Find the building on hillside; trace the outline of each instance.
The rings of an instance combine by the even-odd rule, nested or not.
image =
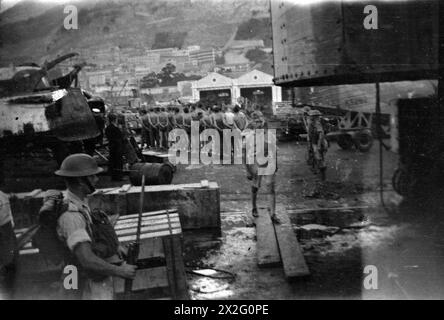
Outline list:
[[[141,54],[143,55],[138,55],[130,56],[123,62],[133,66],[136,67],[154,68],[159,64],[160,60],[160,55],[158,54]]]
[[[118,72],[115,72],[113,75],[113,80],[116,84],[121,85],[122,85],[126,82],[127,83],[134,80],[134,73],[130,71],[122,71]]]
[[[145,88],[140,90],[141,95],[145,94],[150,96],[153,97],[156,102],[167,101],[169,101],[177,99],[180,97],[180,93],[177,86],[164,86],[166,87]]]
[[[116,100],[119,98],[129,97],[133,97],[133,92],[138,89],[137,87],[133,86],[113,86],[106,85],[102,86],[98,86],[94,88],[93,89],[93,93],[102,96],[111,100]]]
[[[187,46],[187,49],[188,53],[195,51],[197,51],[201,49],[202,48],[198,45],[190,45],[192,46]]]
[[[181,98],[184,98],[188,100],[192,100],[193,92],[192,88],[193,84],[194,81],[180,81],[177,83],[177,87]]]
[[[211,48],[212,49],[203,49],[190,52],[189,55],[191,61],[195,61],[199,66],[202,65],[208,64],[213,65],[215,65],[216,57],[216,50]]]
[[[251,71],[251,63],[249,62],[247,63],[233,64],[229,64],[219,65],[214,68],[214,71],[222,74],[227,76],[231,78],[236,78],[250,71]]]
[[[90,49],[87,61],[89,62],[98,66],[98,67],[102,67],[114,65],[114,64],[119,63],[120,59],[120,53],[119,48],[113,47],[107,47],[105,48]]]
[[[246,52],[246,51],[260,48],[264,48],[264,44],[263,40],[234,40],[229,43],[229,44],[226,49],[228,50],[237,51],[241,51]]]
[[[178,93],[179,91],[177,86],[166,86],[162,87],[146,88],[140,89],[140,93],[143,94],[150,94],[152,95],[161,94]]]
[[[134,74],[137,79],[141,79],[149,74],[154,71],[153,69],[148,67],[142,66],[136,66],[134,70]]]
[[[190,65],[189,64],[190,60],[188,56],[162,56],[160,60],[160,64],[162,67],[169,63],[173,64],[176,68],[176,72],[183,72],[186,66]]]
[[[146,53],[149,54],[167,55],[171,55],[176,49],[177,48],[163,48],[161,49],[155,49],[147,50]]]
[[[113,73],[112,70],[98,70],[96,71],[91,71],[85,72],[85,76],[86,76],[88,80],[87,81],[89,85],[89,87],[101,86],[111,82]]]

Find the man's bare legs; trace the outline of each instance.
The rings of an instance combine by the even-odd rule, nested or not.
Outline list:
[[[267,204],[269,212],[271,218],[274,223],[280,223],[280,221],[277,216],[276,213],[276,198],[275,187],[275,183],[274,178],[273,180],[269,186],[267,186]]]
[[[252,186],[252,213],[253,217],[258,217],[257,202],[257,198],[258,188],[254,186]]]

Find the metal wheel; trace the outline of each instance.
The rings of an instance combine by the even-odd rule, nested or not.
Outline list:
[[[373,144],[373,138],[371,134],[368,130],[364,130],[359,132],[358,132],[354,137],[353,141],[355,146],[358,150],[362,152],[366,152],[370,150]]]
[[[338,145],[344,150],[348,150],[352,148],[353,144],[353,141],[350,135],[346,134],[342,134],[344,135],[340,135],[337,140]]]
[[[397,168],[394,173],[392,179],[392,185],[395,191],[402,196],[410,196],[414,193],[415,189],[416,182],[412,175],[407,172],[406,170],[399,168]]]

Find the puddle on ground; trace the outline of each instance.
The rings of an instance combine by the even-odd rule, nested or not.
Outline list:
[[[222,231],[222,236],[218,232],[204,231],[188,231],[184,232],[184,241],[185,265],[188,271],[187,274],[188,283],[191,290],[191,295],[193,299],[226,299],[232,297],[236,284],[236,279],[231,278],[227,279],[215,279],[202,275],[197,275],[189,271],[204,268],[221,270],[233,275],[245,269],[245,265],[253,264],[256,257],[254,248],[256,239],[256,234],[255,229],[251,223],[251,219],[244,212],[221,212]]]
[[[337,208],[333,208],[330,210],[321,209],[319,210],[314,210],[303,212],[293,212],[289,211],[289,217],[292,224],[299,227],[305,225],[313,224],[341,228],[348,227],[353,224],[365,222],[366,221],[366,217],[361,209]]]
[[[376,225],[366,216],[362,209],[344,208],[334,208],[330,210],[315,210],[303,212],[289,212],[289,216],[293,227],[304,250],[304,254],[313,255],[341,254],[348,250],[355,249],[355,248],[376,250],[380,245],[386,245],[394,240],[398,234],[406,228],[407,224],[392,224]]]
[[[189,286],[191,293],[191,298],[199,300],[202,299],[226,299],[233,295],[233,291],[229,289],[230,285],[222,280],[200,277],[202,278],[198,278],[194,276],[188,279]]]

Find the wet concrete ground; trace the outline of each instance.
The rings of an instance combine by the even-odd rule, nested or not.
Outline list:
[[[278,212],[288,214],[298,237],[308,266],[311,273],[310,277],[292,283],[286,282],[282,267],[259,269],[256,260],[256,232],[251,218],[250,183],[242,165],[179,165],[172,183],[187,183],[198,182],[204,179],[218,182],[221,192],[221,208],[222,236],[205,233],[188,232],[184,233],[186,265],[189,271],[201,267],[222,270],[209,275],[214,278],[188,273],[190,287],[193,299],[317,299],[321,298],[340,299],[385,299],[444,298],[444,241],[440,238],[444,231],[442,190],[428,190],[428,198],[403,201],[391,188],[391,176],[397,164],[397,155],[384,151],[383,162],[384,201],[388,211],[382,206],[378,190],[379,180],[379,155],[376,143],[369,153],[341,150],[336,144],[332,144],[327,155],[327,183],[320,184],[317,177],[312,174],[305,162],[306,145],[293,142],[278,143],[278,170],[276,182]],[[377,271],[376,289],[367,289],[363,286],[365,266],[375,266]],[[265,206],[265,197],[259,196],[259,207]],[[101,182],[109,186],[105,176]],[[116,184],[129,183],[125,181]]]
[[[306,261],[311,273],[310,277],[291,283],[286,282],[282,267],[259,269],[256,262],[256,233],[250,214],[250,185],[242,165],[189,165],[180,165],[172,183],[198,182],[204,179],[218,182],[221,188],[222,236],[216,237],[209,234],[185,234],[186,262],[189,270],[200,268],[211,268],[226,271],[231,274],[217,272],[214,276],[226,279],[214,279],[189,273],[189,282],[193,299],[316,299],[320,298],[341,299],[383,299],[444,298],[444,271],[442,267],[444,244],[439,237],[444,226],[440,218],[441,205],[436,203],[431,211],[430,201],[422,200],[408,204],[392,191],[390,179],[397,162],[397,155],[390,152],[383,152],[384,202],[388,210],[384,209],[379,199],[379,156],[376,144],[369,153],[341,150],[336,144],[332,145],[327,156],[327,182],[322,185],[305,164],[305,145],[294,142],[279,143],[277,183],[277,200],[279,213],[288,214],[301,244]],[[365,289],[364,284],[366,266],[376,266],[377,277],[373,271],[373,289]],[[259,197],[259,206],[265,206],[264,197]]]

